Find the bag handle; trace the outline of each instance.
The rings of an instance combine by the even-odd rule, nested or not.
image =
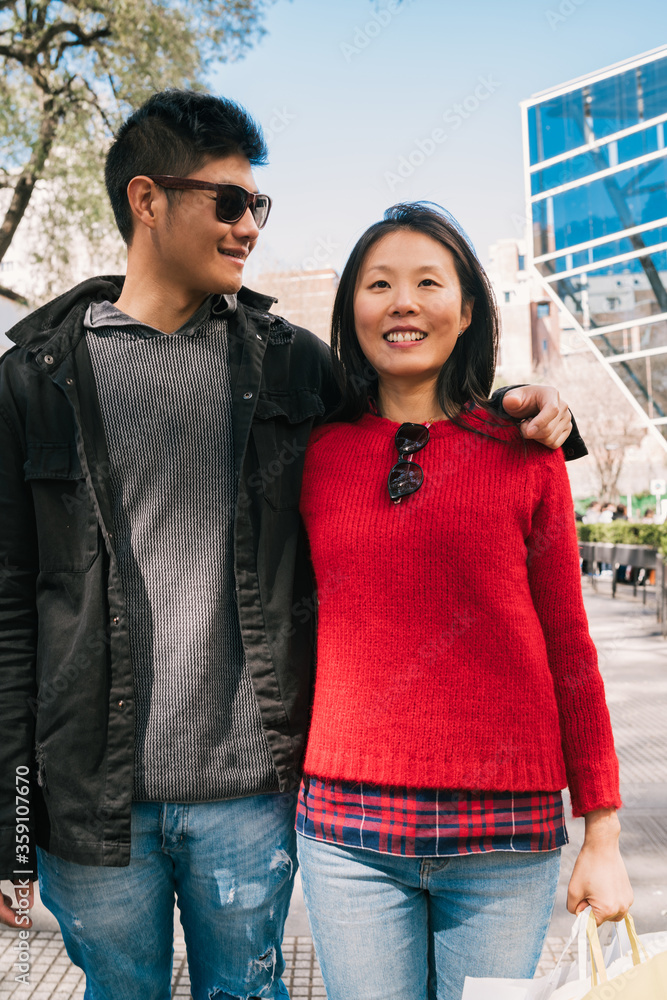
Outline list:
[[[586,931],[591,951],[592,977],[592,986],[596,986],[598,982],[598,975],[601,983],[607,982],[608,978],[599,939],[597,924],[594,914],[591,909],[586,924]],[[625,916],[625,924],[631,947],[633,966],[637,966],[648,959],[648,955],[643,945],[639,940],[636,931],[633,918],[629,912]],[[619,922],[615,922],[617,936],[619,933]],[[622,954],[624,950],[621,944],[619,935],[619,942]]]
[[[548,975],[537,999],[548,996],[566,955],[570,950],[575,940],[577,940],[579,979],[583,981],[587,978],[587,939],[590,944],[591,952],[591,986],[597,985],[597,967],[602,982],[607,982],[608,978],[599,939],[596,921],[590,906],[579,913],[574,920],[569,937],[553,970]],[[632,952],[634,966],[642,961],[641,952],[645,961],[649,956],[637,936],[632,916],[629,912],[625,918],[625,924]],[[620,939],[620,922],[616,922],[615,927],[619,940],[621,954],[626,950]],[[593,941],[598,945],[594,946]]]
[[[644,946],[637,935],[633,918],[631,914],[627,913],[624,919],[625,926],[632,953],[633,965],[638,965],[643,961],[647,961],[649,956]],[[622,941],[620,931],[621,921],[616,921],[615,926],[616,933],[619,943],[621,956],[626,950]]]
[[[588,916],[586,924],[586,934],[588,938],[591,954],[591,984],[593,988],[598,984],[598,976],[601,983],[608,983],[608,978],[598,934],[597,922],[594,914],[591,910]]]

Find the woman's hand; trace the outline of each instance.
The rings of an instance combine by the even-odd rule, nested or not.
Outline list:
[[[527,385],[508,391],[503,398],[503,406],[508,415],[524,419],[519,426],[523,437],[536,441],[554,450],[562,445],[568,437],[572,429],[571,417],[567,404],[561,399],[557,389],[546,385]]]
[[[608,920],[617,921],[623,918],[633,903],[633,891],[619,849],[620,824],[615,809],[601,809],[585,814],[586,830],[584,843],[577,858],[569,884],[567,906],[570,913],[577,914],[590,905],[595,915],[598,926]]]

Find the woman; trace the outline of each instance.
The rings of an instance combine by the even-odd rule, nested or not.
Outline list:
[[[318,665],[311,726],[297,811],[298,848],[306,903],[329,1000],[460,1000],[466,976],[532,977],[552,913],[565,830],[560,789],[569,784],[574,815],[585,815],[586,837],[570,882],[568,906],[572,913],[592,904],[598,921],[621,918],[633,897],[618,849],[618,766],[595,652],[583,610],[572,500],[562,454],[523,441],[513,422],[499,422],[486,407],[494,375],[498,328],[493,292],[468,240],[449,216],[424,204],[395,206],[360,238],[344,270],[334,306],[332,345],[339,364],[344,401],[337,421],[314,431],[307,452],[301,502],[318,589]]]

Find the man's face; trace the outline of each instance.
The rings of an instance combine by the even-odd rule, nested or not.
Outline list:
[[[244,263],[258,239],[259,231],[249,209],[238,222],[230,224],[221,222],[216,217],[216,197],[214,191],[182,190],[168,203],[163,224],[154,229],[153,238],[164,273],[175,290],[179,289],[187,296],[238,292],[243,282]],[[191,173],[189,177],[216,183],[234,183],[254,193],[257,189],[249,161],[243,155],[232,155],[221,158],[213,158]]]

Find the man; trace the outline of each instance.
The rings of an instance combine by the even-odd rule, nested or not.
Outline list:
[[[98,1000],[165,1000],[170,991],[174,893],[181,911],[194,1000],[286,996],[280,945],[295,872],[294,807],[310,697],[315,601],[300,529],[298,499],[304,451],[312,424],[334,410],[337,398],[326,345],[268,312],[274,300],[242,288],[243,266],[265,221],[271,201],[257,192],[251,168],[267,159],[262,134],[246,113],[230,101],[185,91],[156,94],[123,125],[109,153],[105,178],[119,229],[128,246],[127,277],[90,279],[25,319],[10,334],[16,345],[0,367],[0,691],[3,727],[0,876],[26,883],[39,867],[41,897],[58,918],[70,958],[87,972],[88,995]],[[522,388],[513,393],[514,416],[535,416],[524,432],[556,448],[567,437],[571,422],[555,390]],[[0,918],[10,925],[25,924],[21,900],[16,912],[6,896]],[[30,810],[30,828],[14,808],[17,781]]]

